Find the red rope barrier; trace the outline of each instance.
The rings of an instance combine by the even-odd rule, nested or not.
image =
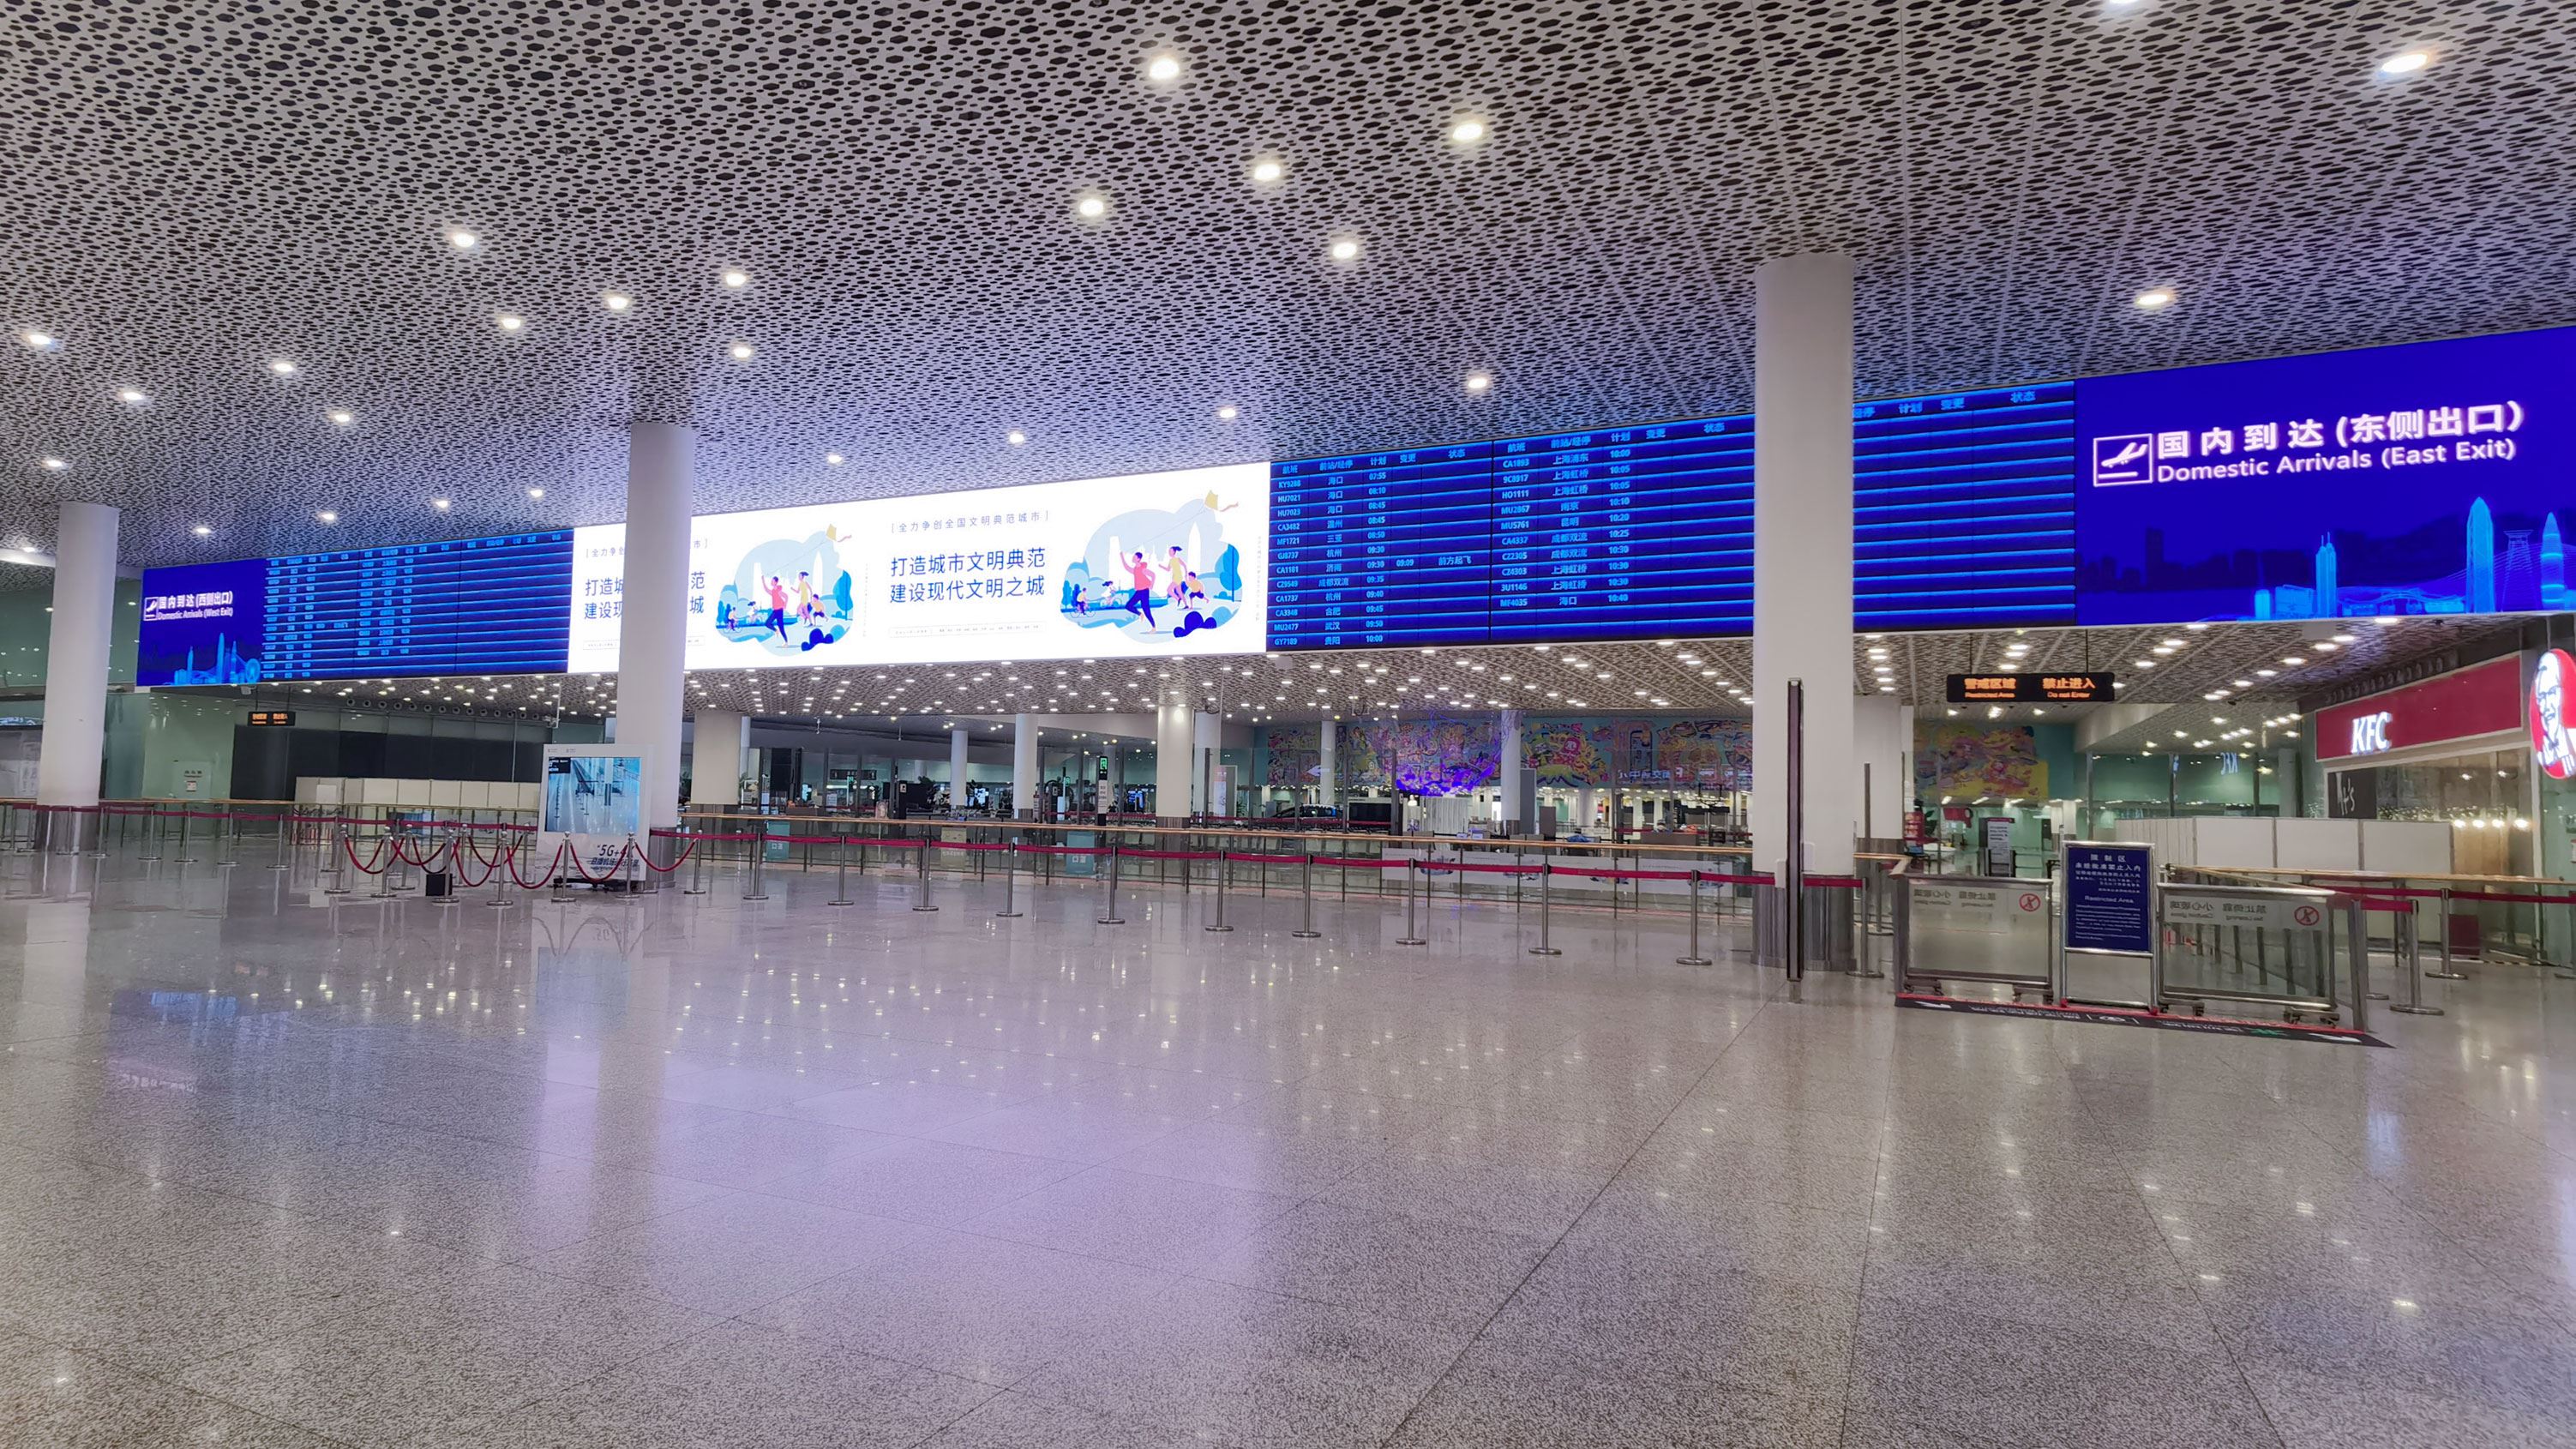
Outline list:
[[[558,878],[565,855],[569,848],[569,841],[559,841],[557,855],[537,881],[531,882],[519,874],[516,864],[516,852],[505,858],[510,870],[512,880],[523,889],[534,890],[551,884]]]
[[[384,868],[377,865],[358,861],[352,837],[342,834],[341,841],[349,862],[357,867],[362,873],[372,875],[382,874]],[[378,862],[383,860],[387,839],[379,839],[377,847],[371,854],[370,860]]]
[[[606,874],[595,876],[590,875],[578,856],[573,856],[571,862],[574,872],[587,882],[596,885],[617,879],[627,856],[636,849],[630,840],[611,862]]]
[[[668,866],[655,866],[648,853],[642,853],[639,858],[647,869],[665,875],[673,874],[688,860],[696,847],[696,842],[693,838],[672,861]]]

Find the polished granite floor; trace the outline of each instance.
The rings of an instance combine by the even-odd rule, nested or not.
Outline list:
[[[2391,1051],[1891,1010],[1883,982],[1814,978],[1797,995],[1744,963],[1679,968],[1677,922],[1560,911],[1555,960],[1527,956],[1536,912],[1442,905],[1417,949],[1377,901],[1325,902],[1320,942],[1291,939],[1293,901],[1234,898],[1235,934],[1203,932],[1208,896],[1132,890],[1109,928],[1087,888],[1022,891],[1023,919],[996,920],[997,889],[940,881],[938,914],[912,913],[907,883],[870,876],[834,911],[830,877],[774,873],[761,905],[723,877],[712,893],[511,908],[322,896],[305,870],[0,858],[0,1444],[581,1446],[1824,1445],[2576,1446],[2576,985],[2500,964],[2448,993],[2446,1017],[2384,1019]]]

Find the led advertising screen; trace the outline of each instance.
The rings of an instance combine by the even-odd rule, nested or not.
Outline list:
[[[2561,512],[2576,496],[2576,329],[2555,329],[2090,379],[2079,384],[2079,619],[2085,625],[2537,611],[2570,607]]]
[[[1247,464],[1123,477],[702,516],[693,522],[689,563],[686,662],[690,669],[757,669],[841,665],[1259,653],[1265,647],[1270,488],[1266,464]],[[568,628],[570,668],[583,673],[615,669],[622,598],[623,527],[612,525],[575,530]]]

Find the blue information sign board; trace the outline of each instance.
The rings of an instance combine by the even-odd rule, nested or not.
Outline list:
[[[2065,911],[2062,918],[2062,945],[2068,950],[2150,955],[2155,948],[2151,847],[2139,843],[2069,842],[2065,847]]]

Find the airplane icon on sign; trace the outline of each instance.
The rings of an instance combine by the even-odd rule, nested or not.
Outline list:
[[[2142,434],[2101,437],[2094,439],[2093,484],[2097,487],[2139,484],[2151,481],[2151,466],[2148,461],[2151,437]]]

